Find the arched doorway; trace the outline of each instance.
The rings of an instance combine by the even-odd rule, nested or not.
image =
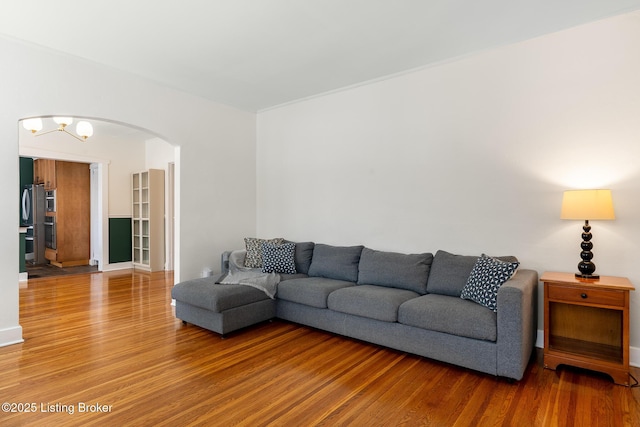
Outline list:
[[[165,213],[165,269],[172,269],[174,265],[173,254],[173,205],[175,198],[173,180],[174,167],[179,158],[175,153],[177,148],[148,131],[125,124],[106,120],[88,119],[94,128],[94,134],[84,142],[79,141],[64,132],[50,132],[39,137],[40,133],[33,134],[19,125],[19,156],[35,159],[49,159],[87,164],[91,172],[91,193],[90,206],[86,206],[91,212],[91,245],[90,262],[102,271],[112,270],[132,267],[131,261],[117,256],[114,261],[113,248],[115,244],[121,243],[113,233],[118,224],[126,223],[132,216],[131,187],[131,173],[149,169],[160,169],[165,171],[166,180],[165,185],[166,200]],[[41,119],[47,128],[42,130],[55,129],[56,124],[47,116]]]

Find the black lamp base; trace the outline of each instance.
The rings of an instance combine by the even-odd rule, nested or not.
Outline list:
[[[600,278],[601,277],[597,274],[589,274],[575,273],[575,277],[577,278],[584,279],[591,279],[596,280]]]
[[[580,273],[575,273],[575,278],[588,279],[599,279],[599,275],[594,273],[596,266],[591,260],[593,257],[591,250],[593,247],[591,240],[593,235],[589,232],[591,228],[587,219],[583,227],[582,240],[581,247],[582,251],[580,254],[582,260],[577,266]]]

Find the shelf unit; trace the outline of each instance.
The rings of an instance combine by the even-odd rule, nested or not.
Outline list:
[[[569,273],[545,272],[540,279],[544,284],[544,330],[545,334],[544,357],[544,368],[554,369],[563,364],[604,372],[610,375],[615,383],[629,386],[629,294],[634,288],[627,278],[607,276],[603,276],[598,280],[580,279]]]
[[[132,260],[135,268],[153,272],[163,270],[165,262],[164,226],[164,196],[165,192],[164,185],[164,170],[154,169],[132,174]]]

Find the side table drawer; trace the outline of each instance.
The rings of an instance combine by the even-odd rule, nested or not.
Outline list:
[[[559,300],[569,302],[573,302],[585,304],[595,304],[611,306],[617,306],[624,307],[625,296],[624,291],[614,290],[601,290],[588,288],[568,287],[560,285],[548,284],[548,298],[554,300]]]

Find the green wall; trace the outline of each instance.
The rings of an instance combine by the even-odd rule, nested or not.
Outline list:
[[[109,218],[109,263],[125,262],[132,261],[132,233],[131,218]]]
[[[20,190],[25,186],[23,185],[28,185],[33,184],[34,166],[34,162],[32,158],[19,157],[20,164],[19,162],[20,178]]]

